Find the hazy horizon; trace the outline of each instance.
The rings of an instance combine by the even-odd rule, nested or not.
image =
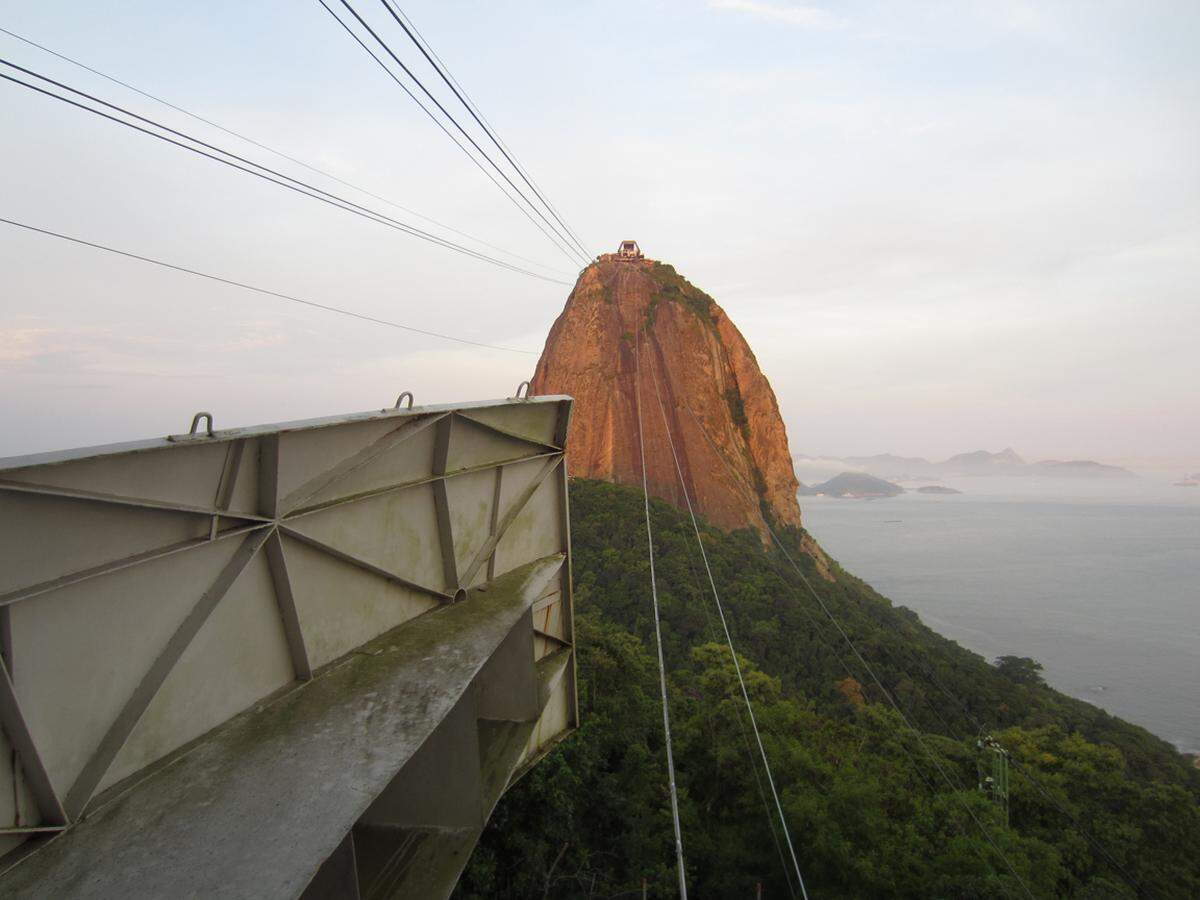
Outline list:
[[[746,336],[778,396],[793,453],[945,457],[972,449],[1013,447],[1028,459],[1156,460],[1200,466],[1200,399],[1197,390],[1200,296],[1200,5],[1185,2],[976,4],[665,0],[635,6],[413,1],[403,6],[593,253],[631,237],[715,297]],[[570,289],[477,263],[296,196],[2,81],[0,105],[6,124],[0,215],[419,328],[532,351],[525,355],[470,348],[334,316],[0,226],[0,262],[6,277],[0,312],[0,456],[155,436],[185,430],[195,410],[212,410],[219,428],[379,408],[411,389],[420,403],[508,396],[528,376]],[[172,6],[137,0],[115,9],[51,0],[0,6],[0,25],[450,225],[575,276],[572,268],[313,2]],[[0,56],[276,166],[288,164],[1,34]],[[394,25],[385,33],[407,63],[419,58]],[[383,30],[388,25],[375,2],[359,9]]]
[[[982,451],[995,454],[1011,448],[1025,463],[1036,463],[1046,461],[1090,461],[1136,469],[1169,469],[1173,467],[1189,468],[1198,464],[1198,458],[1194,456],[1166,457],[1100,457],[1096,456],[1050,457],[1035,453],[1028,453],[1017,447],[972,447],[945,454],[913,453],[899,454],[884,448],[869,453],[808,452],[792,448],[793,460],[817,462],[827,460],[831,461],[867,458],[886,455],[923,459],[931,463],[942,463],[955,456]]]

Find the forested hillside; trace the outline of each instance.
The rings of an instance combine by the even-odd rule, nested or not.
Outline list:
[[[1008,659],[998,667],[935,633],[835,565],[833,582],[815,573],[808,555],[794,554],[814,586],[906,717],[923,733],[916,738],[778,553],[766,551],[757,532],[704,529],[704,538],[758,716],[807,888],[812,897],[1028,897],[1101,897],[1200,897],[1200,774],[1169,745],[1143,730],[1044,686],[1032,660]],[[673,896],[676,889],[641,494],[637,489],[575,479],[571,493],[581,728],[505,795],[459,884],[457,897],[639,897],[646,878],[651,896]],[[769,796],[747,726],[727,646],[723,642],[687,515],[655,500],[652,512],[684,842],[690,886],[696,897],[753,897],[757,881],[768,898],[799,894],[780,858],[787,852],[764,807]],[[1013,754],[1009,816],[976,788],[985,756],[975,745],[981,724]],[[784,539],[798,547],[801,532],[789,528]]]

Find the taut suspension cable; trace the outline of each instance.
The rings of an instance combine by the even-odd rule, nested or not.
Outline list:
[[[756,741],[787,846],[803,898],[809,900],[784,813],[750,699],[720,598],[703,543],[672,435],[660,389],[657,374],[652,371],[651,376],[675,468],[708,579],[721,625],[730,651],[741,692]]]
[[[669,709],[657,592],[654,565],[654,547],[650,516],[640,398],[640,325],[635,343],[635,397],[638,425],[638,437],[644,500],[644,506],[649,552],[649,563],[654,625],[660,681],[661,697],[671,804],[673,818],[680,896],[682,900],[686,900],[687,894],[686,875],[678,805],[669,715]]]
[[[764,515],[760,513],[760,517],[769,535],[811,596],[847,645],[853,656],[872,680],[881,694],[900,718],[926,755],[932,766],[951,789],[952,794],[969,817],[979,829],[985,840],[1000,858],[1026,895],[1032,899],[1034,895],[1007,855],[994,839],[985,825],[958,794],[962,788],[948,774],[922,736],[888,690],[884,686],[874,670],[862,655],[858,648],[800,568]],[[693,410],[685,406],[700,430],[735,480],[745,486],[728,461],[717,449]],[[746,495],[749,500],[754,501],[753,493],[746,487]]]

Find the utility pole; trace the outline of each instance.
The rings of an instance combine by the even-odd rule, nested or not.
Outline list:
[[[977,748],[991,754],[991,774],[986,776],[981,773],[980,789],[989,795],[992,800],[1001,805],[1003,810],[1005,827],[1009,827],[1009,788],[1008,753],[990,734],[977,740]]]

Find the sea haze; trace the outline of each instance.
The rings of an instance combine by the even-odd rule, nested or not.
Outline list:
[[[947,479],[941,482],[964,492],[949,496],[910,493],[878,500],[846,500],[821,497],[801,497],[805,526],[842,565],[897,603],[915,610],[931,628],[990,659],[1005,654],[1033,657],[1043,664],[1050,685],[1143,726],[1187,752],[1200,753],[1200,488],[1173,487],[1161,472],[1134,479],[1101,481],[989,477]]]

